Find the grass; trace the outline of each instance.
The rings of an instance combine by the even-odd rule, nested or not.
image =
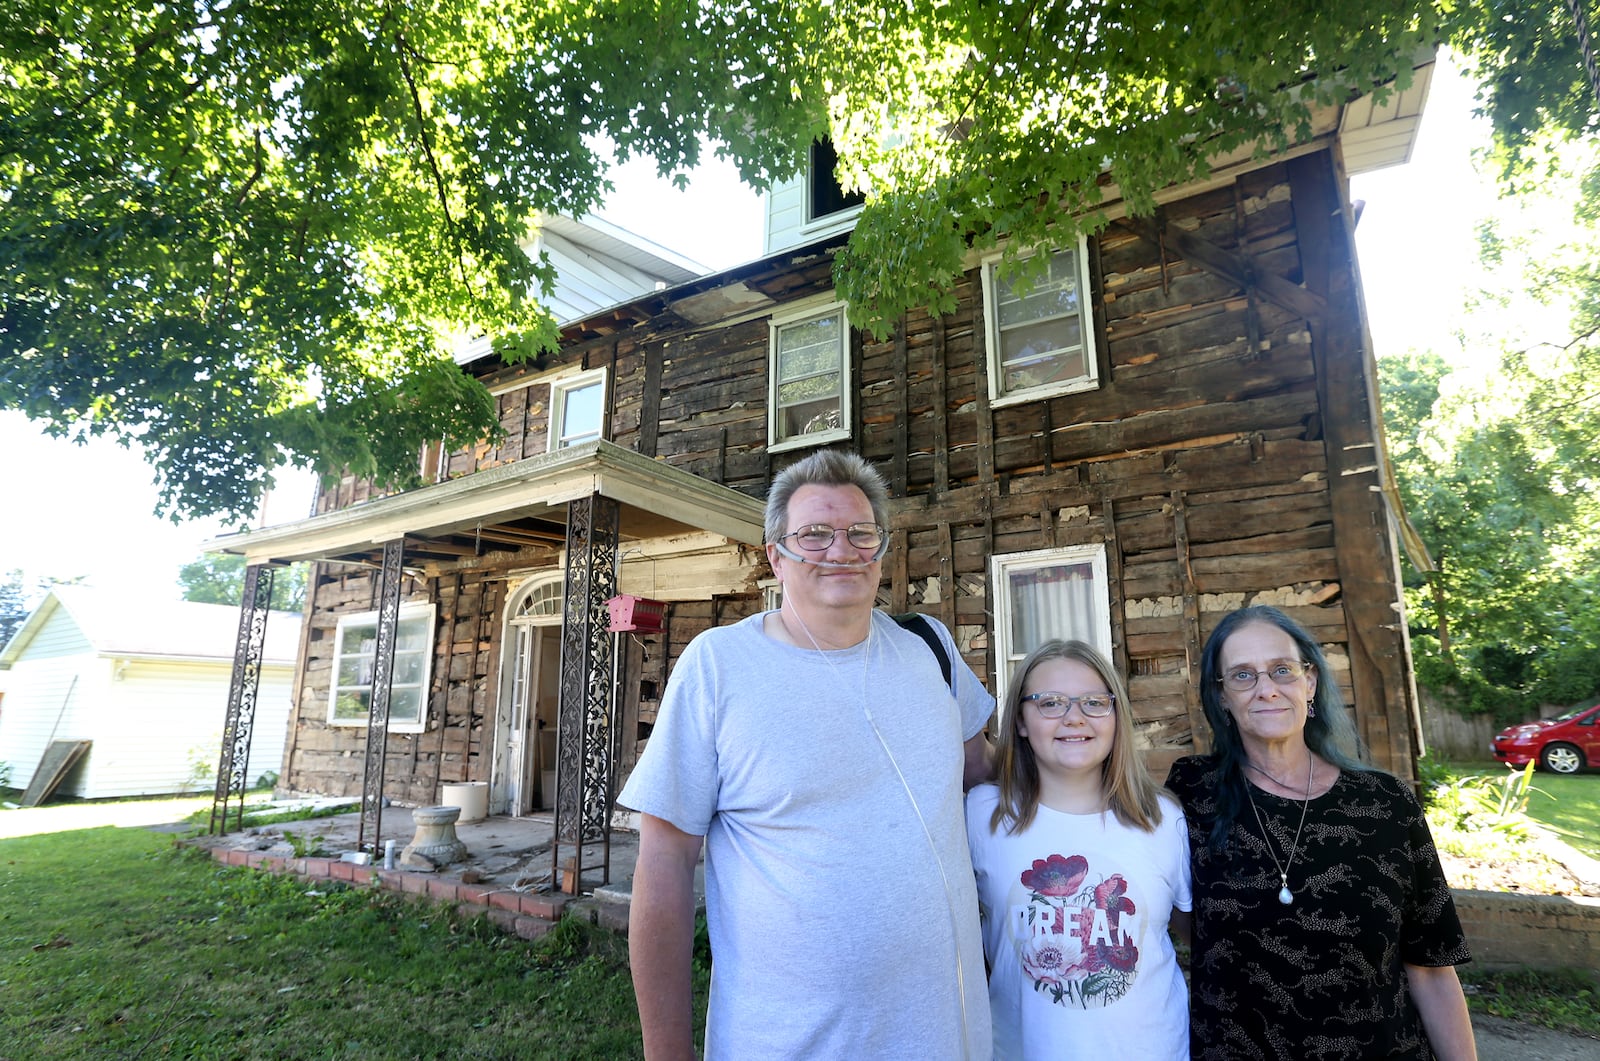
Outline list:
[[[173,848],[169,838],[139,829],[103,829],[0,840],[0,1041],[8,1058],[140,1057],[317,1059],[342,1057],[622,1059],[642,1056],[623,938],[569,917],[539,943],[528,944],[449,910],[378,891],[218,866],[201,852]],[[1596,984],[1592,972],[1479,971],[1468,965],[1460,970],[1473,1011],[1600,1037]],[[710,965],[702,924],[695,965],[696,1019],[702,1021]]]
[[[1527,809],[1529,816],[1547,826],[1571,846],[1593,858],[1600,859],[1600,772],[1563,776],[1540,772],[1535,775]]]
[[[218,866],[201,852],[172,849],[170,838],[137,829],[97,829],[0,841],[0,1038],[7,1056],[39,1058],[140,1057],[319,1059],[340,1057],[613,1059],[642,1056],[623,938],[571,918],[534,945],[500,933],[482,919],[466,920],[448,910],[372,889],[351,888]],[[708,966],[702,959],[696,977],[702,1013]]]
[[[1524,969],[1489,972],[1475,970],[1470,964],[1459,969],[1470,1010],[1531,1024],[1600,1038],[1600,995],[1594,973],[1582,970],[1547,971]]]
[[[358,809],[360,805],[340,804],[321,806],[306,806],[284,810],[275,810],[269,805],[256,804],[253,809],[246,796],[247,801],[242,808],[230,807],[228,821],[231,830],[344,815]],[[187,821],[203,830],[209,826],[212,810],[208,808],[203,808],[190,815]],[[270,799],[270,789],[254,794]],[[242,813],[242,823],[238,818]]]
[[[1539,771],[1534,773],[1525,808],[1528,817],[1550,829],[1575,849],[1593,858],[1600,859],[1600,771],[1569,775],[1559,775]],[[1448,763],[1438,767],[1452,779],[1479,776],[1490,779],[1498,786],[1512,771],[1497,763]]]

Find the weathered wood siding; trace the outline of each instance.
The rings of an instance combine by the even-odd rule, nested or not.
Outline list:
[[[989,683],[996,674],[988,566],[991,555],[1084,544],[1106,546],[1115,656],[1127,671],[1152,770],[1207,743],[1194,680],[1202,640],[1225,612],[1250,603],[1275,603],[1316,633],[1378,765],[1411,774],[1413,701],[1389,514],[1379,491],[1375,384],[1369,375],[1340,174],[1330,153],[1260,168],[1230,185],[1165,206],[1159,222],[1114,222],[1088,245],[1100,384],[1095,390],[996,408],[988,401],[982,296],[977,269],[962,277],[951,314],[910,313],[884,341],[852,338],[856,447],[889,477],[895,502],[881,603],[895,611],[926,610],[953,628],[966,661]],[[612,333],[568,345],[558,363],[609,370],[609,440],[760,497],[776,471],[806,452],[766,453],[767,329],[765,317],[722,327],[693,327],[662,305]],[[486,778],[483,720],[494,710],[493,677],[501,620],[494,559],[411,588],[441,604],[440,650],[431,715],[445,732],[390,737],[392,795],[429,799],[437,779]],[[695,632],[751,614],[761,603],[755,593],[673,604],[665,633],[630,642],[626,719],[646,737],[670,666]],[[303,695],[294,785],[325,792],[360,783],[360,762],[350,734],[319,733],[308,719],[326,715],[327,656],[312,651]],[[545,449],[547,382],[500,396],[505,443],[447,456],[448,475],[458,475]],[[830,290],[831,255],[812,253],[743,274],[746,285],[791,302]],[[330,641],[339,611],[376,608],[370,572],[318,577],[311,638]],[[1179,254],[1177,245],[1237,256],[1255,270],[1249,283]],[[323,500],[335,508],[359,497],[360,484],[343,484]],[[488,382],[501,386],[527,369],[506,369]]]

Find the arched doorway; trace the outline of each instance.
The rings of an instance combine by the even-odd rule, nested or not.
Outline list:
[[[563,576],[559,570],[535,575],[512,592],[507,604],[490,786],[490,813],[520,816],[553,806],[563,598]]]

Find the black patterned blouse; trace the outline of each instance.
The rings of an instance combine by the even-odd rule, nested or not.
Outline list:
[[[1262,822],[1273,838],[1270,853],[1248,803],[1234,822],[1225,856],[1215,856],[1206,845],[1215,816],[1216,766],[1210,757],[1186,757],[1174,763],[1166,783],[1183,805],[1190,833],[1194,899],[1191,968],[1191,1056],[1198,1061],[1277,1059],[1284,1061],[1351,1061],[1382,1058],[1430,1059],[1433,1055],[1408,989],[1403,963],[1421,966],[1457,965],[1469,960],[1468,948],[1420,804],[1405,784],[1387,773],[1347,770],[1306,808],[1303,834],[1287,875],[1293,903],[1280,902],[1280,876],[1272,857],[1285,861],[1301,819],[1303,802],[1251,789]]]

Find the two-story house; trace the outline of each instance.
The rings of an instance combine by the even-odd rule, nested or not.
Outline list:
[[[894,509],[880,605],[935,614],[953,630],[966,661],[996,689],[1039,639],[1070,635],[1100,645],[1126,672],[1151,770],[1207,743],[1196,685],[1200,645],[1218,617],[1245,603],[1277,604],[1317,634],[1376,763],[1407,776],[1417,747],[1415,701],[1397,570],[1398,507],[1386,463],[1347,196],[1348,174],[1406,160],[1431,69],[1424,65],[1411,88],[1377,107],[1369,96],[1321,114],[1313,135],[1278,156],[1221,158],[1204,184],[1169,190],[1155,218],[1128,218],[1113,199],[1101,233],[1031,250],[1050,259],[1044,278],[1026,292],[1007,285],[988,256],[970,261],[950,314],[908,313],[890,338],[878,342],[852,328],[831,284],[832,262],[860,208],[829,181],[827,150],[816,151],[807,174],[770,192],[764,257],[711,275],[689,276],[615,232],[592,234],[571,221],[561,279],[603,274],[618,286],[566,315],[559,351],[541,369],[503,364],[481,347],[462,364],[496,395],[504,442],[424,457],[432,485],[384,497],[351,480],[325,492],[313,517],[213,543],[256,564],[315,560],[281,785],[286,790],[432,803],[444,782],[487,781],[491,813],[521,815],[556,802],[558,815],[600,829],[616,786],[647,740],[672,663],[693,635],[774,604],[762,543],[762,499],[776,471],[818,446],[850,447],[881,466],[891,484]],[[633,631],[610,633],[607,601],[620,592],[664,603]]]

